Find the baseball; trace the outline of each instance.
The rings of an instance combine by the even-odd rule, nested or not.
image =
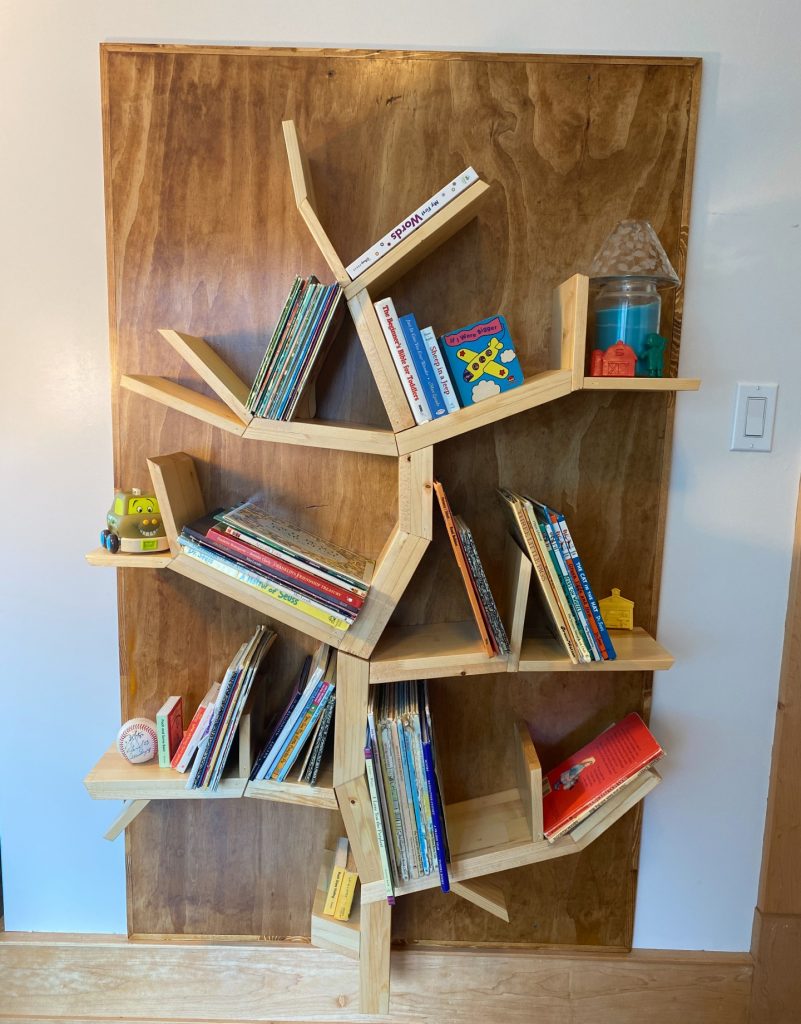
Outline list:
[[[138,764],[148,762],[154,758],[158,748],[156,726],[155,721],[140,717],[129,720],[122,725],[117,736],[117,746],[120,753],[127,761],[133,764]]]

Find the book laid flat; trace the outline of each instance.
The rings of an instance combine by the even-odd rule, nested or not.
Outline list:
[[[500,394],[520,385],[524,378],[505,317],[497,315],[443,335],[439,339],[442,352],[462,406],[468,406]]]
[[[354,261],[345,268],[352,281],[395,247],[401,241],[472,184],[478,180],[478,176],[472,167],[468,168],[432,196],[412,213],[405,218]]]
[[[255,415],[264,418],[287,421],[292,419],[305,389],[319,368],[326,343],[334,334],[342,309],[342,290],[338,284],[323,285],[312,275],[306,280],[296,277],[254,380],[246,403],[249,410]]]
[[[182,552],[284,604],[340,631],[347,630],[358,614],[366,598],[374,567],[373,561],[347,549],[331,544],[271,515],[255,502],[250,501],[229,510],[221,509],[183,526],[178,542]]]
[[[622,787],[651,767],[664,756],[664,751],[638,714],[632,713],[613,725],[546,774],[543,779],[543,810],[544,836],[551,842],[575,827]]]
[[[217,789],[231,749],[232,743],[253,684],[262,666],[264,658],[276,637],[276,633],[261,624],[249,640],[240,647],[226,671],[217,697],[208,730],[200,742],[186,786],[187,789]]]
[[[426,681],[393,683],[371,688],[368,700],[368,718],[365,748],[365,762],[387,901],[394,903],[395,887],[403,882],[433,874],[438,875],[443,891],[449,891],[447,836],[441,785],[439,781]]]
[[[433,485],[451,545],[465,588],[484,649],[488,657],[509,653],[509,641],[492,594],[471,533],[461,517],[454,517],[441,482],[434,480]]]
[[[286,781],[295,764],[300,760],[301,764],[298,780],[313,785],[316,780],[331,724],[336,680],[336,659],[330,646],[322,643],[313,655],[305,660],[283,711],[276,716],[268,729],[268,737],[253,766],[250,777],[254,781],[261,780]]]

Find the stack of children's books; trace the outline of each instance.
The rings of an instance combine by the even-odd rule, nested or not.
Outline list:
[[[449,857],[444,806],[438,772],[426,681],[387,684],[370,690],[365,751],[366,769],[387,898],[390,903],[394,902],[396,885],[425,876],[438,875],[443,892],[449,890],[447,864]]]
[[[349,550],[325,541],[271,515],[254,500],[232,508],[216,512],[184,527],[178,541],[184,553],[339,631],[347,630],[358,614],[366,599],[374,567],[373,561]]]
[[[328,339],[333,336],[341,311],[342,290],[338,284],[323,285],[313,275],[306,280],[296,277],[269,343],[247,399],[247,407],[254,415],[268,419],[289,421],[294,417],[304,392],[320,365],[322,353]]]
[[[207,718],[207,725],[198,740],[186,788],[216,790],[219,785],[232,743],[255,678],[261,666],[264,657],[275,639],[275,633],[261,624],[249,641],[241,646],[228,668],[211,704],[212,709]],[[205,716],[205,707],[200,716],[201,721]]]
[[[502,488],[498,492],[508,517],[512,532],[521,548],[528,556],[535,570],[549,623],[554,634],[562,643],[573,664],[615,659],[616,653],[582,562],[578,554],[564,516],[553,509],[524,495]]]
[[[330,645],[321,644],[313,655],[305,659],[286,705],[274,717],[268,728],[268,737],[252,768],[250,779],[254,781],[262,780],[287,781],[295,768],[293,781],[315,785],[326,753],[328,736],[333,734],[331,729],[335,704],[336,658]]]

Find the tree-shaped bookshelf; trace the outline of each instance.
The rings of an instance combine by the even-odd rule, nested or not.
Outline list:
[[[465,728],[445,753],[453,892],[509,925],[518,942],[517,889],[486,877],[577,854],[570,863],[625,862],[636,825],[610,829],[659,782],[649,774],[610,799],[577,831],[551,844],[542,839],[541,760],[547,765],[622,711],[647,705],[646,672],[669,668],[673,658],[652,637],[671,392],[698,388],[698,380],[608,380],[585,376],[589,280],[571,269],[585,264],[608,224],[586,226],[588,237],[564,249],[548,302],[539,283],[521,284],[521,271],[499,261],[505,232],[517,232],[508,249],[532,258],[519,197],[529,193],[520,168],[550,180],[567,158],[555,147],[543,162],[528,160],[528,142],[505,163],[489,139],[502,136],[477,132],[472,100],[480,95],[491,105],[504,94],[504,110],[484,111],[498,126],[513,108],[527,117],[528,99],[513,82],[520,67],[554,94],[585,72],[583,60],[552,72],[548,64],[488,61],[478,54],[448,68],[449,61],[429,55],[418,62],[386,56],[158,53],[147,48],[104,48],[107,110],[125,110],[129,133],[106,121],[118,467],[148,466],[163,511],[171,551],[152,558],[87,556],[93,564],[112,564],[127,570],[120,574],[123,717],[151,708],[156,696],[182,692],[190,704],[200,685],[175,648],[199,652],[204,670],[217,671],[245,626],[266,617],[277,631],[274,674],[286,679],[302,652],[325,640],[339,649],[333,772],[312,788],[290,783],[246,782],[259,714],[245,718],[233,771],[220,795],[229,798],[185,800],[168,774],[121,764],[110,751],[85,780],[92,796],[130,801],[109,832],[124,829],[136,885],[130,891],[131,931],[146,933],[172,930],[162,909],[191,877],[201,885],[214,866],[228,859],[242,865],[268,852],[295,872],[294,898],[236,916],[240,935],[299,935],[359,959],[363,1012],[382,1012],[389,1006],[390,925],[393,913],[408,938],[416,906],[449,920],[432,878],[404,886],[396,912],[385,901],[363,761],[365,715],[370,685],[413,678],[432,680],[432,702],[482,710],[485,736],[475,734],[474,768],[465,767]],[[564,485],[581,461],[585,508],[588,493],[597,507],[592,529],[608,538],[608,554],[591,545],[604,585],[629,579],[649,628],[615,636],[618,659],[613,663],[573,666],[556,642],[527,634],[532,568],[493,522],[492,491],[498,481],[529,490],[530,470],[522,471],[505,453],[534,454],[540,485],[566,498],[572,512],[576,484]],[[472,83],[453,115],[460,126],[457,150],[486,175],[353,282],[339,254],[379,234],[369,187],[358,195],[352,183],[381,120],[383,87],[358,75],[375,58],[398,80],[394,98],[413,82],[426,90],[458,69],[489,68],[495,79],[490,100],[484,85]],[[373,588],[355,624],[340,634],[183,556],[176,543],[180,527],[217,505],[266,486],[273,511],[376,559]],[[479,294],[483,316],[497,308],[516,312],[514,333],[527,375],[517,389],[421,426],[415,426],[374,311],[373,301],[396,291],[432,303],[436,278],[449,316],[479,319],[469,302],[456,314],[453,295]],[[279,422],[252,417],[246,406],[248,366],[289,272],[326,266],[342,286],[349,313],[298,420]],[[487,658],[446,565],[450,554],[438,541],[431,482],[440,475],[476,524],[512,646],[508,657]],[[697,98],[694,61],[635,66],[598,65],[657,108],[667,107],[682,129],[662,144],[675,148],[675,178],[650,177],[639,200],[656,208],[655,188],[668,216],[666,241],[687,227],[675,182],[688,182],[694,124],[683,120]],[[297,109],[281,130],[250,120],[252,111],[275,110],[280,75],[327,68],[324,78],[337,95],[359,96],[360,157],[350,134],[351,108],[330,110],[332,130]],[[298,922],[319,886],[322,851],[341,830],[339,810],[360,872],[361,904],[347,927],[321,918],[318,898],[312,909],[311,928]],[[182,903],[182,931],[225,934],[227,926],[215,905],[221,895],[248,906],[247,878],[225,871],[219,884]],[[419,163],[395,151],[395,204],[381,187],[381,217],[391,222],[433,191],[422,183]],[[148,857],[172,822],[184,823],[187,850],[172,848],[168,891],[151,895],[146,886]],[[131,166],[113,159],[136,137],[146,155],[141,187],[154,201],[130,204]],[[157,169],[166,141],[150,136],[148,124],[191,126],[163,180]],[[254,165],[230,160],[236,135],[261,140],[264,150]],[[470,928],[457,937],[485,941],[504,935],[471,910]],[[258,254],[274,254],[277,245],[289,251],[276,281],[260,273]],[[561,705],[564,722],[558,729],[545,715],[534,726],[536,746],[522,720],[532,721],[531,709]],[[205,225],[185,274],[179,254],[196,216]],[[228,170],[232,210],[216,201],[215,160]],[[169,67],[169,90],[143,85],[142,70]],[[205,98],[199,123],[189,122],[183,97],[199,90]],[[241,239],[240,274],[222,274],[232,238]],[[231,836],[233,845],[210,853],[197,841],[214,833]],[[407,147],[413,132],[388,104],[386,117]],[[596,717],[564,716],[565,701],[585,702]],[[514,695],[514,729],[492,715]],[[673,324],[672,371],[678,356],[678,310],[666,314]],[[617,911],[603,919],[630,920],[630,890]],[[389,163],[394,143],[388,134],[373,141]],[[551,304],[551,329],[547,344],[536,329]],[[530,871],[518,896],[522,905],[537,884]],[[629,199],[615,194],[608,205],[619,218]],[[627,175],[603,165],[609,189]],[[644,511],[636,520],[623,504],[630,483],[633,506]],[[488,771],[483,752],[493,743],[498,759]],[[311,110],[319,84],[309,84],[305,101]],[[127,568],[166,568],[168,573],[128,573]],[[130,254],[149,253],[150,273]],[[152,624],[146,644],[135,624]],[[439,163],[432,184],[446,179]]]

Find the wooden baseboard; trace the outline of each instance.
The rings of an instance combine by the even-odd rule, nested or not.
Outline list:
[[[326,951],[298,945],[180,943],[160,944],[109,936],[82,936],[4,933],[0,939],[0,1021],[74,1024],[131,1021],[141,1024],[200,1021],[233,1024],[288,1021],[338,1024],[372,1019],[357,1015],[358,967],[353,961]],[[374,1020],[402,1024],[455,1020],[468,1024],[502,1019],[510,1024],[640,1024],[645,1019],[651,1024],[746,1024],[753,967],[749,954],[636,950],[629,954],[510,951],[443,951],[393,950],[391,1014]]]
[[[801,914],[764,914],[757,908],[755,912],[752,948],[754,963],[750,1024],[797,1024],[801,1010]]]

